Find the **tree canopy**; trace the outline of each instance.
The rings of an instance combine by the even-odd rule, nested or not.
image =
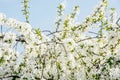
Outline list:
[[[5,14],[1,13],[0,14],[0,23],[1,27],[0,36],[0,79],[3,80],[120,80],[120,25],[120,19],[117,14],[114,8],[109,9],[107,0],[101,0],[101,1],[97,6],[93,12],[93,13],[86,17],[85,22],[84,20],[81,24],[77,19],[78,14],[79,16],[79,6],[75,6],[73,10],[70,14],[64,15],[65,5],[62,3],[58,5],[58,13],[57,18],[55,22],[55,31],[43,30],[42,32],[40,29],[36,29],[31,26],[29,22],[29,6],[28,4],[29,0],[24,0],[22,4],[24,5],[23,11],[24,17],[25,15],[26,22],[22,22],[12,18],[8,18]],[[19,50],[20,47],[24,48],[22,49],[24,50]],[[4,31],[3,28],[7,28]],[[17,46],[20,45],[19,47]]]

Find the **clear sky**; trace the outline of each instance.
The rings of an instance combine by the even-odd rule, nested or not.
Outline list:
[[[84,20],[85,17],[91,13],[92,13],[93,8],[97,5],[100,0],[65,0],[67,1],[63,0],[30,0],[30,22],[33,27],[42,29],[43,30],[53,30],[54,28],[54,23],[56,16],[57,12],[55,11],[57,11],[57,7],[59,3],[64,2],[66,5],[66,10],[65,12],[66,14],[71,12],[73,8],[73,6],[78,5],[80,6],[80,16],[78,17],[80,21],[80,22]],[[4,13],[9,17],[15,18],[21,21],[25,21],[23,14],[22,16],[21,8],[22,8],[21,4],[22,0],[0,0],[0,12]],[[117,8],[117,11],[119,15],[120,13],[120,0],[108,0],[109,2],[109,7],[113,7]]]

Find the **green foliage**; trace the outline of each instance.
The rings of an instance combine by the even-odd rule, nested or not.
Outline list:
[[[28,8],[29,10],[29,4],[28,6],[29,0],[25,0],[21,3],[23,4],[23,9],[22,10],[23,14],[25,17],[27,23],[29,23],[29,13],[30,15]]]

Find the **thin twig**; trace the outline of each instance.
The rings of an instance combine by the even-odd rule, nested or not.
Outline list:
[[[1,35],[3,33],[2,24],[1,26]]]
[[[97,35],[99,34],[91,31],[88,31],[88,33],[92,33]]]
[[[117,26],[119,26],[120,27],[119,23],[120,19],[120,16],[116,22]]]
[[[91,37],[80,40],[75,43],[77,43],[87,40],[99,38],[103,38],[102,37],[94,36],[96,37]]]

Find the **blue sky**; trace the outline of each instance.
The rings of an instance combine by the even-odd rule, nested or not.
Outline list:
[[[30,22],[33,27],[42,29],[43,30],[53,30],[54,28],[54,23],[56,16],[57,12],[55,11],[57,11],[57,7],[59,3],[64,2],[66,4],[66,8],[65,12],[66,14],[71,12],[73,8],[73,6],[78,5],[80,6],[80,16],[78,17],[80,22],[84,20],[85,17],[91,13],[92,13],[93,8],[98,4],[100,0],[65,0],[67,1],[63,0],[30,0]],[[4,13],[9,17],[15,18],[21,21],[25,21],[25,19],[23,15],[22,16],[21,8],[22,8],[21,4],[22,0],[0,0],[0,12]],[[120,0],[108,0],[109,2],[109,7],[114,7],[116,8],[118,13],[120,14],[120,4],[119,6]]]

